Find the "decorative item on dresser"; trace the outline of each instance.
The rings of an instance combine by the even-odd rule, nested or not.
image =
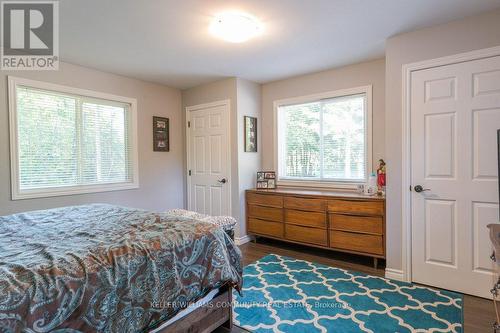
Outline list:
[[[256,186],[257,184],[257,189],[275,189],[276,187],[276,173],[273,171],[261,171],[257,172],[257,181]]]
[[[273,190],[246,190],[247,219],[246,219],[248,234],[265,237],[327,249],[370,256],[374,258],[374,266],[377,267],[378,259],[385,259],[385,198],[381,196],[368,196],[352,192],[337,192],[322,190],[311,190],[278,188]]]

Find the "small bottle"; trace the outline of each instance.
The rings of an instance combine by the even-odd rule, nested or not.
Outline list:
[[[370,195],[372,195],[376,193],[377,191],[377,177],[375,173],[373,172],[372,172],[369,177],[367,185],[365,188],[365,194]]]

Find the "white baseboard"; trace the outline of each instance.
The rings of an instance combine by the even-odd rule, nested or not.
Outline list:
[[[251,237],[248,235],[244,235],[246,236],[240,237],[235,238],[235,242],[238,246],[242,245],[251,241]]]
[[[389,268],[386,268],[385,271],[385,276],[386,278],[400,281],[404,281],[404,274],[402,270],[398,270]]]

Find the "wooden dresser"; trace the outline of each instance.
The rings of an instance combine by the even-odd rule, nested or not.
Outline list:
[[[279,188],[272,190],[246,190],[247,218],[247,230],[250,235],[261,236],[317,247],[369,256],[374,258],[374,264],[376,268],[378,258],[385,258],[385,198],[370,196],[349,192],[340,192],[313,190],[286,189]]]

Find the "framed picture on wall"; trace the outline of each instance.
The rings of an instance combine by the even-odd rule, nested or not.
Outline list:
[[[153,116],[153,150],[160,152],[168,152],[170,147],[169,138],[169,119],[167,118]]]
[[[257,152],[257,118],[248,116],[244,116],[244,131],[245,135],[244,146],[244,151],[247,152]]]

